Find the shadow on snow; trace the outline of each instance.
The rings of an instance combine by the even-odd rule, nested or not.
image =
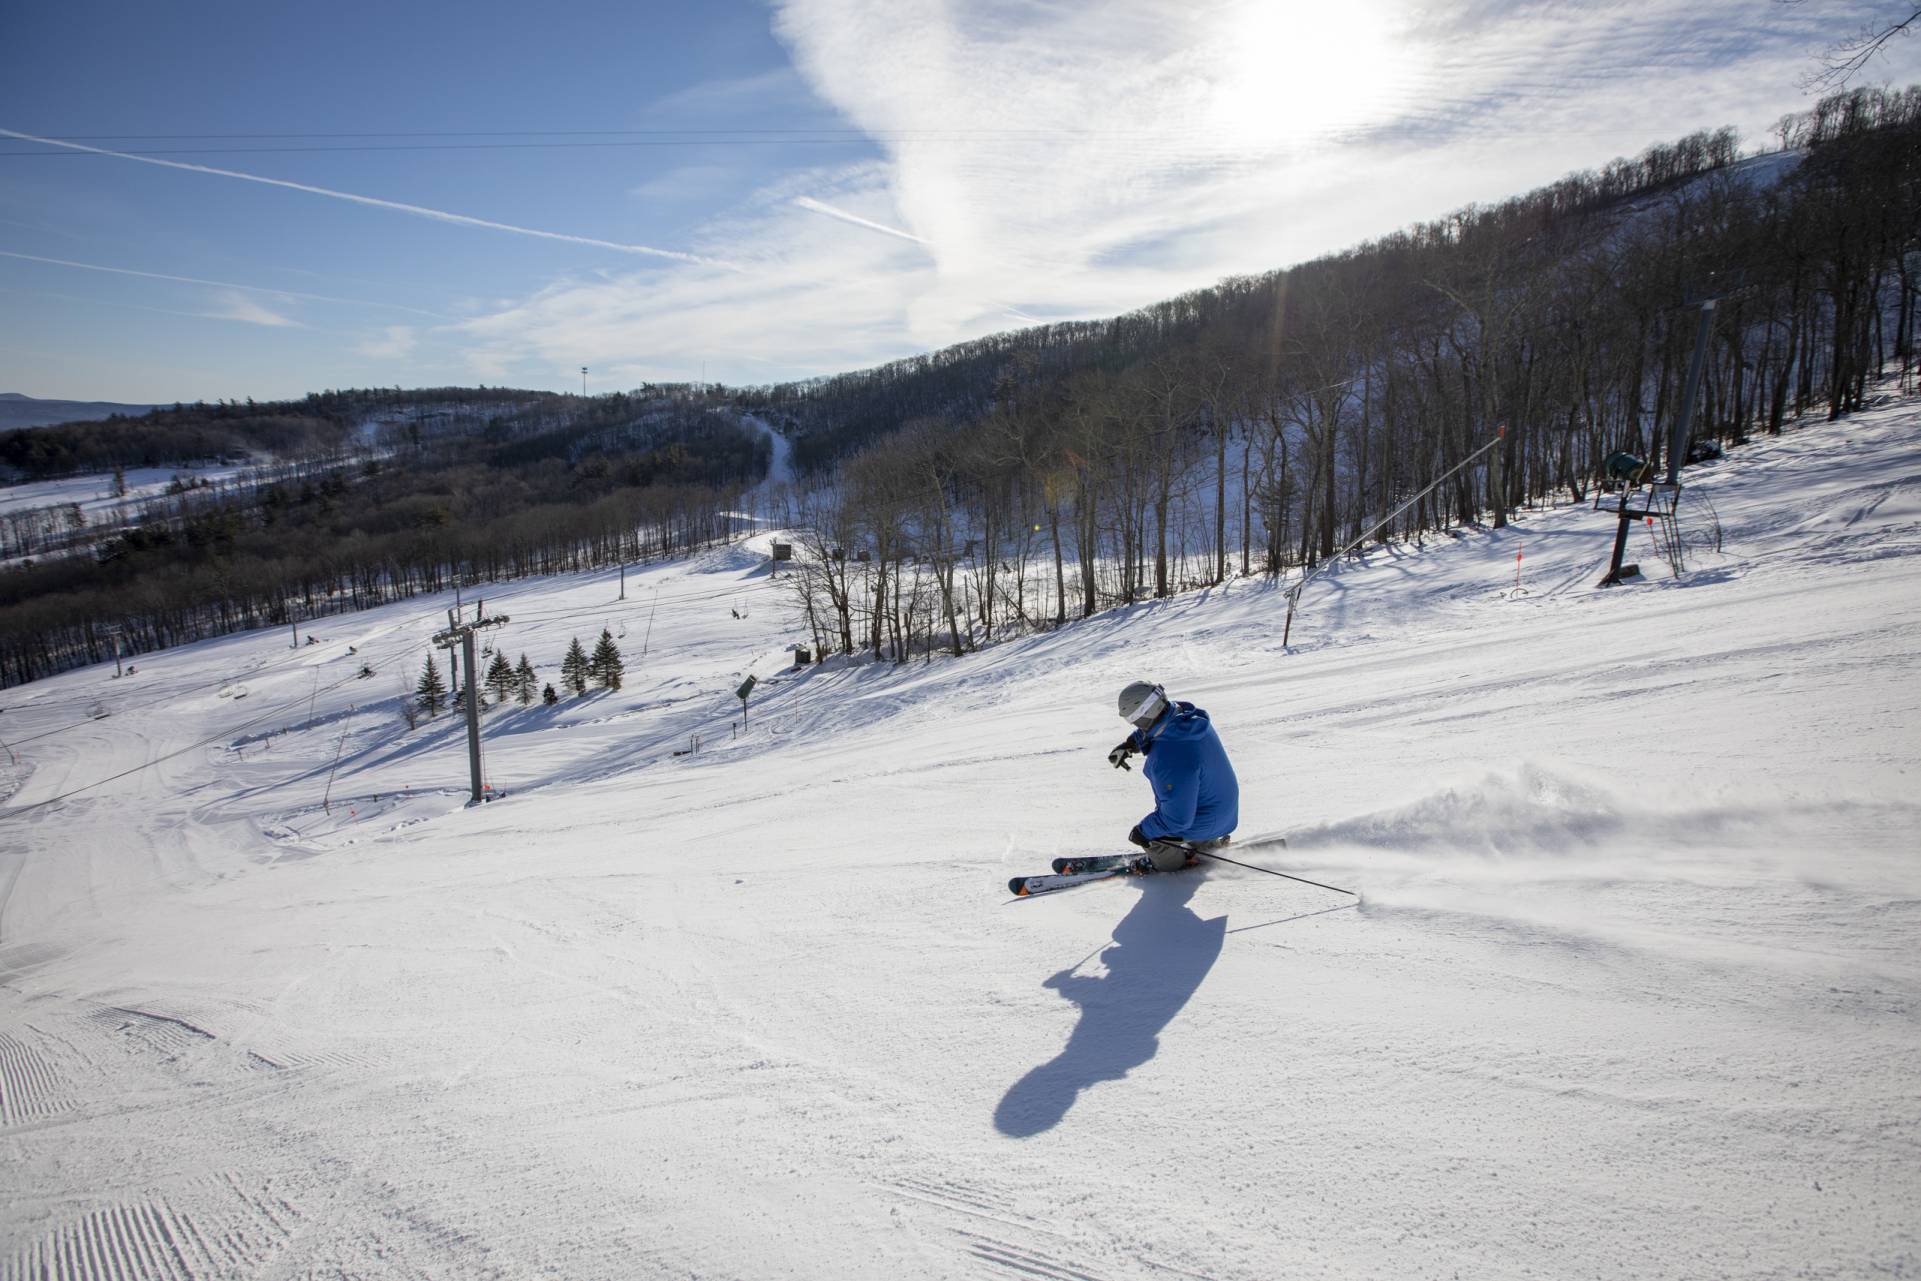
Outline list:
[[[1077,975],[1078,964],[1049,977],[1043,984],[1082,1009],[1080,1019],[1062,1051],[1015,1082],[995,1109],[994,1124],[1002,1134],[1025,1139],[1059,1125],[1083,1091],[1102,1081],[1119,1080],[1157,1054],[1158,1036],[1198,989],[1223,949],[1226,916],[1202,920],[1187,905],[1204,878],[1187,875],[1143,878],[1138,902],[1113,930],[1113,944],[1101,953],[1107,972],[1101,976]]]

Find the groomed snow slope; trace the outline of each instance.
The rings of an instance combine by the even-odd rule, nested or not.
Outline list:
[[[448,601],[327,620],[314,647],[256,633],[8,691],[0,732],[23,753],[0,822],[0,1276],[754,1278],[1864,1277],[1921,1271],[1921,884],[1914,777],[1921,766],[1921,408],[1912,399],[1747,447],[1690,478],[1718,506],[1727,546],[1682,578],[1596,592],[1612,523],[1580,507],[1386,553],[1317,582],[1284,653],[1278,592],[1251,584],[1139,607],[962,659],[900,669],[836,662],[783,679],[780,644],[800,638],[753,545],[638,574],[521,583],[488,604],[513,616],[498,642],[553,676],[567,637],[625,628],[626,690],[488,715],[488,770],[504,801],[463,809],[465,754],[450,716],[405,734],[393,709]],[[1002,883],[1064,852],[1112,849],[1148,805],[1140,777],[1107,768],[1116,687],[1144,674],[1212,711],[1244,782],[1240,857],[1364,891],[1361,901],[1237,868],[1118,882],[1010,904]],[[745,736],[730,738],[731,691],[749,670],[763,676]],[[40,802],[163,756],[164,762],[58,802]]]

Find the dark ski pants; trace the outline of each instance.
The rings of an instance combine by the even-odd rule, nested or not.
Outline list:
[[[1178,843],[1157,839],[1148,846],[1146,853],[1153,861],[1157,871],[1168,872],[1179,870],[1188,864],[1189,849],[1210,852],[1226,847],[1231,842],[1229,835],[1209,840]]]

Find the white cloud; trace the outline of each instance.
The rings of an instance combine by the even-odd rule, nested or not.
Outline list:
[[[415,327],[403,325],[386,326],[379,336],[367,338],[355,346],[356,352],[371,359],[397,359],[411,354],[419,341]]]
[[[792,67],[783,66],[745,75],[704,80],[654,99],[644,107],[643,117],[656,128],[684,118],[694,126],[712,127],[716,121],[737,118],[744,124],[757,125],[769,106],[792,112],[793,108],[821,105]]]
[[[616,383],[691,380],[702,373],[754,381],[795,377],[905,353],[913,348],[902,336],[904,304],[931,270],[925,251],[899,239],[860,232],[797,207],[783,188],[766,191],[741,218],[712,229],[730,245],[744,271],[682,270],[583,274],[558,281],[523,301],[453,327],[493,379],[588,364]],[[812,179],[844,201],[885,198],[880,171],[869,169]]]
[[[224,289],[262,293],[283,298],[308,300],[405,311],[441,319],[451,318],[441,314],[414,307],[371,300],[322,295],[276,288],[96,264],[0,250],[0,257],[95,272],[180,283],[214,286]]]
[[[256,300],[236,290],[213,293],[211,297],[218,310],[204,314],[213,319],[231,320],[268,327],[304,327],[300,321],[272,310]]]
[[[646,205],[670,203],[683,205],[711,199],[718,193],[737,188],[743,183],[751,181],[748,170],[736,165],[701,163],[675,166],[653,177],[634,184],[627,189],[630,196]]]
[[[860,367],[1026,321],[1112,314],[1235,274],[1281,267],[1477,201],[1491,201],[1694,129],[1734,123],[1758,143],[1773,118],[1806,105],[1793,86],[1811,48],[1866,9],[1855,0],[1821,10],[1740,0],[1642,0],[1634,5],[1558,6],[1518,0],[1434,10],[1406,0],[1120,0],[1097,6],[1002,0],[961,7],[938,0],[777,0],[775,24],[812,96],[867,133],[883,155],[872,165],[784,172],[700,238],[700,256],[739,265],[739,275],[694,262],[565,279],[456,327],[494,378],[592,364],[618,379],[720,377],[750,381]],[[714,103],[732,103],[790,87],[777,76],[713,89]],[[1909,49],[1879,73],[1898,80],[1921,72],[1921,56]]]

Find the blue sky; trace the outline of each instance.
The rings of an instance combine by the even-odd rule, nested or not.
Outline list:
[[[1796,84],[1812,51],[1886,5],[1714,0],[1418,6],[1403,0],[1121,0],[1108,4],[854,0],[633,4],[113,4],[72,0],[10,10],[0,129],[145,157],[143,161],[0,137],[0,391],[132,401],[292,396],[327,387],[482,383],[577,390],[585,363],[591,391],[697,377],[753,384],[854,368],[1028,322],[1109,314],[1232,274],[1274,268],[1699,129],[1733,123],[1758,144],[1774,119],[1809,103]],[[1873,69],[1874,80],[1921,80],[1921,40],[1904,40]]]

